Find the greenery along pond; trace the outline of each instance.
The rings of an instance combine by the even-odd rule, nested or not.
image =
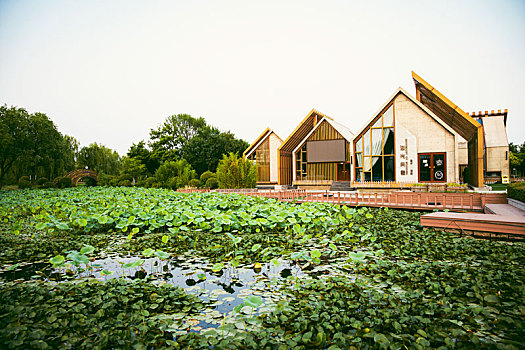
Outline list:
[[[166,190],[131,188],[85,188],[81,189],[0,192],[0,285],[0,344],[5,348],[115,348],[134,349],[187,348],[218,349],[250,348],[289,349],[346,349],[487,348],[520,349],[525,347],[525,250],[522,243],[506,243],[472,239],[419,227],[419,213],[382,209],[354,209],[321,203],[293,204],[263,198],[215,194],[182,194]]]

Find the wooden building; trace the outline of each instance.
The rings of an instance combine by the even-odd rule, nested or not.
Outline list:
[[[282,186],[294,185],[299,188],[320,189],[328,189],[333,181],[351,181],[351,141],[353,134],[348,128],[336,122],[331,118],[313,109],[309,113],[283,143],[279,148],[279,180],[278,184]]]
[[[358,187],[376,187],[385,183],[389,187],[399,187],[415,183],[438,183],[465,182],[475,187],[483,187],[485,178],[500,178],[509,175],[509,152],[506,128],[507,110],[489,113],[467,114],[416,73],[412,72],[416,90],[416,97],[399,87],[355,135],[346,127],[336,122],[331,118],[313,109],[307,115],[289,136],[274,149],[271,142],[262,145],[272,132],[268,129],[246,150],[245,157],[256,160],[258,168],[258,184],[276,184],[283,187],[291,186],[310,189],[327,189],[335,182],[349,182]]]
[[[283,141],[274,131],[267,127],[260,136],[244,151],[243,156],[244,157],[253,161],[256,163],[257,175],[257,187],[265,186],[277,184],[278,176],[278,165],[277,150]]]

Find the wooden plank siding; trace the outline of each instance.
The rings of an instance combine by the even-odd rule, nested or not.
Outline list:
[[[325,120],[321,124],[315,131],[307,140],[308,141],[315,141],[332,140],[343,139],[343,136],[336,130]]]
[[[321,120],[325,116],[318,112],[312,109],[311,111],[296,128],[281,145],[278,150],[279,165],[278,174],[278,185],[291,185],[293,179],[292,152],[313,129],[320,119]]]
[[[317,163],[307,163],[307,174],[306,179],[301,179],[304,180],[310,181],[321,180],[328,180],[337,181],[337,166],[338,162],[321,162]],[[306,142],[315,141],[336,140],[340,140],[345,138],[331,125],[325,119],[300,147],[302,147]],[[345,148],[346,160],[349,161],[351,152],[350,151],[350,145],[347,140],[345,143]]]
[[[269,142],[269,138],[266,138],[264,142],[263,141],[256,151],[256,162],[257,178],[257,182],[270,182],[270,155]]]

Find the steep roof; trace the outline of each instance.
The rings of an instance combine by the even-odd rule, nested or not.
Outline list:
[[[312,109],[308,114],[281,145],[278,150],[281,152],[291,152],[299,145],[306,135],[308,135],[318,123],[321,119],[325,118],[328,120],[333,121],[333,119],[319,112],[314,109]]]
[[[331,119],[324,117],[323,117],[301,141],[293,151],[293,153],[297,152],[298,148],[303,144],[322,124],[324,120],[325,121],[333,127],[346,141],[351,142],[354,136],[350,129],[343,125],[334,121]]]
[[[477,134],[477,129],[483,127],[469,115],[442,94],[414,72],[412,72],[413,79],[416,87],[416,97],[420,102],[431,110],[442,120],[464,138],[468,141]]]
[[[273,130],[268,127],[262,132],[262,134],[257,137],[255,141],[243,152],[243,157],[247,157],[251,155],[265,139],[269,137],[272,133],[282,142],[282,140]]]

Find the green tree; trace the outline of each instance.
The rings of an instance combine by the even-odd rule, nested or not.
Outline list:
[[[218,164],[223,155],[231,152],[240,155],[250,145],[245,141],[237,139],[231,132],[221,132],[215,127],[206,126],[200,129],[195,136],[185,143],[181,149],[181,156],[188,161],[199,174],[209,171],[215,172]]]
[[[4,184],[4,180],[7,174],[16,162],[26,155],[31,146],[30,147],[29,126],[29,115],[25,109],[14,107],[9,108],[5,105],[0,107],[0,187]]]
[[[150,134],[150,144],[153,153],[153,157],[161,161],[173,160],[179,158],[180,154],[180,150],[186,142],[194,137],[200,129],[206,126],[206,122],[202,117],[198,118],[195,118],[187,114],[176,114],[168,117],[164,123],[157,129],[151,129]]]
[[[253,188],[256,184],[256,167],[253,162],[230,152],[228,155],[224,155],[217,168],[217,177],[219,188]]]
[[[132,182],[134,178],[136,182],[145,178],[147,172],[146,167],[139,159],[127,157],[124,157],[121,162],[121,176],[125,175],[124,178],[130,178]]]
[[[144,141],[141,141],[136,144],[132,144],[127,153],[127,157],[139,160],[146,168],[148,174],[152,175],[160,165],[159,160],[154,157],[152,151],[147,148]]]
[[[170,161],[166,162],[159,167],[155,173],[155,177],[157,181],[160,185],[162,187],[174,189],[180,188],[186,186],[190,180],[196,178],[197,176],[196,172],[192,168],[190,164],[184,159],[181,159],[176,161]]]
[[[77,159],[77,167],[82,168],[86,166],[95,171],[111,175],[119,175],[120,169],[120,157],[117,152],[95,142],[81,149],[78,154]]]

